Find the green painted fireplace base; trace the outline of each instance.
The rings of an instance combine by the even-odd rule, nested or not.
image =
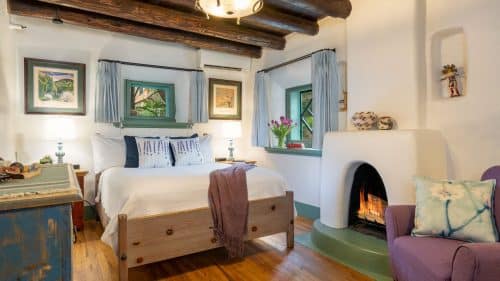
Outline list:
[[[320,223],[319,219],[314,222],[312,233],[297,236],[295,240],[301,244],[333,259],[343,264],[380,281],[385,281],[392,280],[390,269],[387,245],[386,241],[371,236],[365,235],[347,228],[343,229],[336,229],[328,227]]]

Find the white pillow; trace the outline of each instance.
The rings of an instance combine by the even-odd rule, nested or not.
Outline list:
[[[212,137],[209,135],[204,135],[200,137],[199,136],[200,150],[203,156],[203,163],[214,163],[215,161],[212,150]]]
[[[139,164],[139,168],[164,168],[172,166],[172,162],[170,154],[169,138],[147,138],[135,137],[138,151]]]
[[[125,143],[123,138],[115,138],[105,137],[99,134],[95,134],[91,139],[93,153],[94,167],[94,172],[99,173],[109,168],[114,167],[124,167],[125,163],[126,154]]]
[[[194,138],[178,139],[171,139],[170,141],[172,149],[173,154],[175,159],[175,166],[183,166],[203,164],[204,162],[204,158],[201,152],[200,147],[200,142],[198,137]]]

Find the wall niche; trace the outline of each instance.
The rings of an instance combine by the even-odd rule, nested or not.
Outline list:
[[[467,45],[465,32],[462,27],[454,27],[439,31],[433,34],[431,40],[432,93],[434,98],[438,99],[443,98],[453,98],[462,97],[467,94],[466,84],[467,66]]]

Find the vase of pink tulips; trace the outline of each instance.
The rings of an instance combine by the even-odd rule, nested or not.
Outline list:
[[[281,116],[279,121],[275,120],[271,120],[271,121],[268,125],[270,128],[272,132],[276,137],[278,140],[278,147],[281,148],[286,148],[285,144],[285,140],[287,136],[295,125],[292,120],[287,118],[283,116]]]

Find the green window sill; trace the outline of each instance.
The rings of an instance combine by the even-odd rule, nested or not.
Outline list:
[[[151,120],[147,121],[141,120],[124,120],[120,123],[116,123],[112,124],[116,127],[131,128],[165,128],[184,129],[191,128],[193,124],[191,123],[169,122],[162,121],[158,120]]]
[[[265,147],[265,150],[269,153],[281,154],[296,155],[306,156],[321,157],[322,155],[322,150],[314,149],[289,149],[283,148],[269,147]]]

